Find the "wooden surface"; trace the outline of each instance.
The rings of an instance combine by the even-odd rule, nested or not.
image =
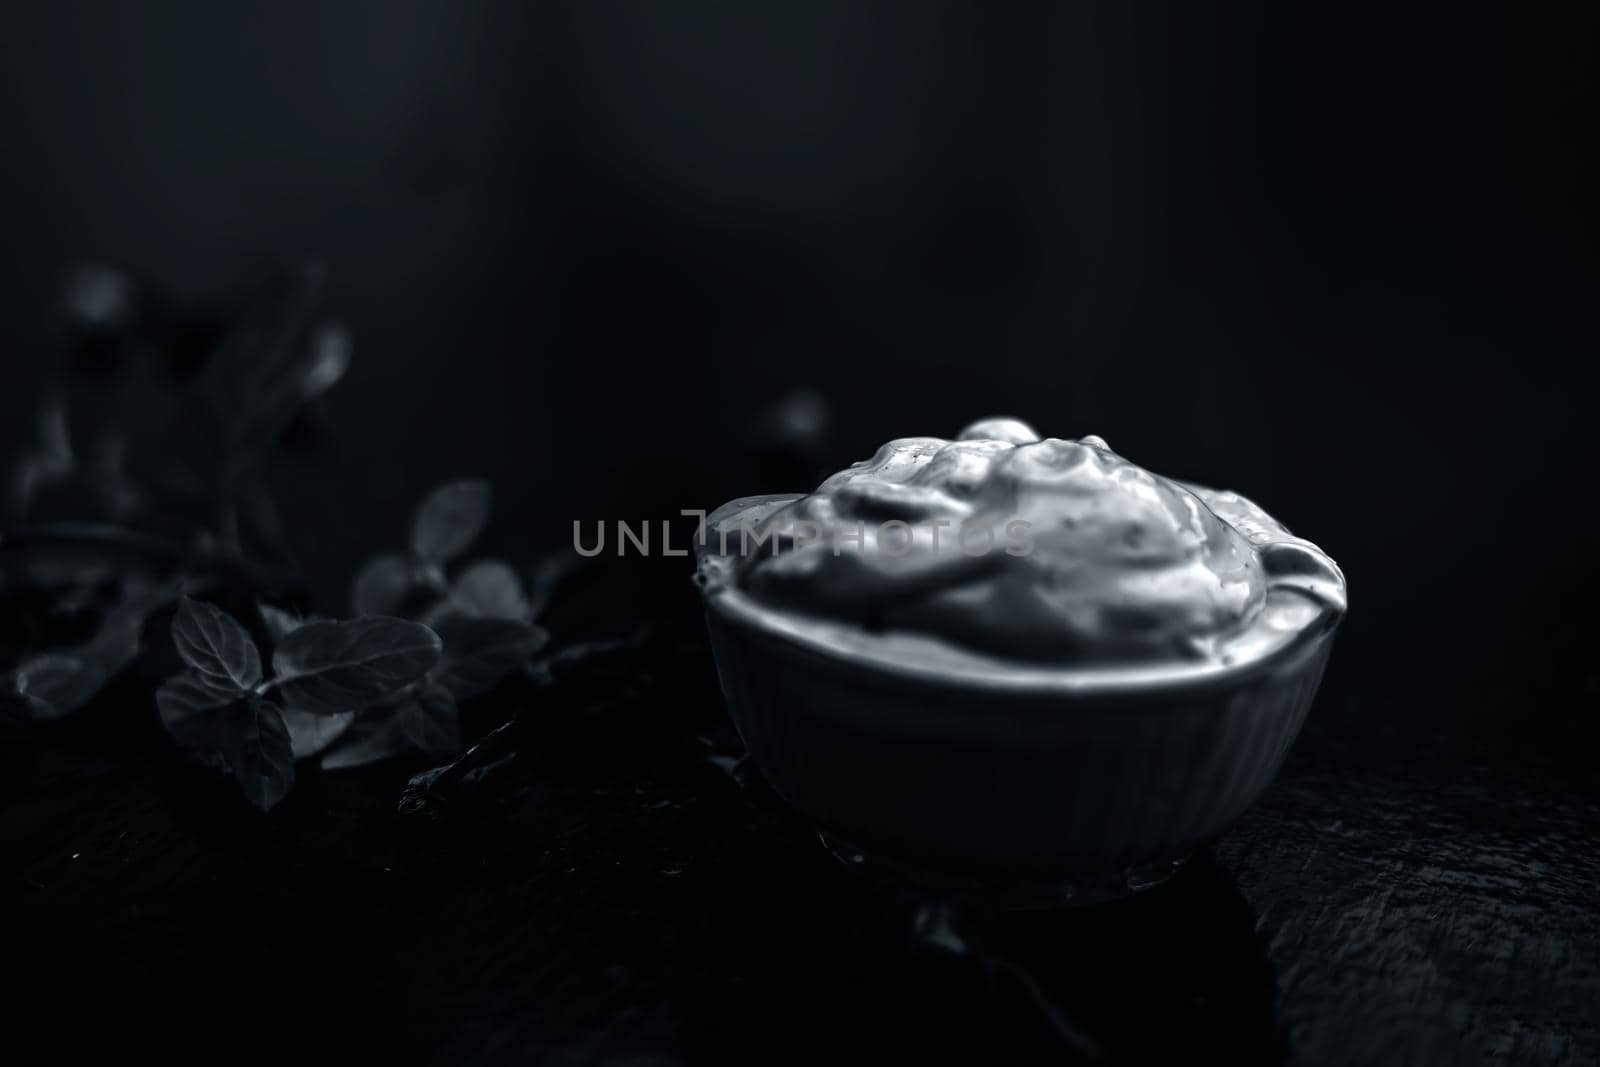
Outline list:
[[[521,685],[470,712],[469,737],[516,720],[429,788],[405,790],[415,766],[308,775],[280,810],[255,818],[223,784],[180,764],[137,695],[7,755],[0,847],[5,1024],[13,1062],[64,1062],[93,1050],[270,1061],[344,1054],[375,1062],[672,1064],[686,1062],[1138,1062],[1207,1056],[1226,1063],[1591,1064],[1600,1061],[1600,940],[1596,794],[1572,765],[1366,706],[1359,676],[1334,677],[1278,782],[1226,837],[1163,887],[1122,903],[1059,913],[958,919],[943,937],[921,902],[894,898],[833,861],[739,761],[690,606],[641,648],[594,659],[547,686]]]

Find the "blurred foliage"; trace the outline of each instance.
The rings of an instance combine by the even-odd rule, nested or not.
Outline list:
[[[343,378],[352,358],[349,334],[319,314],[324,271],[313,265],[271,281],[231,312],[164,301],[115,268],[88,266],[72,277],[64,294],[69,388],[40,404],[35,439],[15,460],[0,547],[0,743],[14,750],[56,722],[107,700],[144,699],[188,758],[233,776],[250,802],[263,810],[277,804],[294,784],[296,761],[318,758],[325,769],[355,766],[407,753],[450,757],[462,747],[458,702],[484,697],[510,676],[540,678],[534,658],[549,637],[533,620],[568,568],[551,560],[533,569],[531,594],[512,565],[491,559],[454,566],[488,522],[493,494],[485,482],[462,478],[426,495],[415,513],[408,551],[375,556],[354,581],[355,618],[341,622],[305,611],[309,595],[286,545],[283,518],[267,486],[274,457],[305,423],[322,418],[321,399]]]

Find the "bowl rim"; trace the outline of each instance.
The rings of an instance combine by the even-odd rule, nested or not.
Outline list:
[[[1276,675],[1299,664],[1335,633],[1343,613],[1323,611],[1285,643],[1263,655],[1233,664],[1191,663],[1139,665],[1125,668],[1049,668],[993,658],[993,666],[919,662],[913,658],[894,659],[881,650],[847,646],[820,638],[813,617],[763,606],[736,588],[704,589],[705,609],[736,630],[749,630],[777,644],[799,649],[829,661],[902,682],[991,694],[1091,697],[1148,698],[1240,687],[1263,675]]]
[[[820,631],[827,628],[849,629],[852,624],[762,604],[730,581],[698,581],[705,607],[732,627],[752,630],[781,645],[796,647],[826,660],[903,682],[990,693],[1093,697],[1145,698],[1239,687],[1264,674],[1275,674],[1307,657],[1336,631],[1346,611],[1286,586],[1277,594],[1302,597],[1318,608],[1313,618],[1282,644],[1256,657],[1231,663],[1177,661],[1110,667],[1042,667],[967,650],[971,663],[931,663],[892,656],[887,649],[845,644],[824,638]],[[787,503],[805,494],[780,493],[743,496],[726,502],[708,517],[706,529],[718,529],[720,522],[754,507]],[[712,555],[707,538],[696,548],[697,565]],[[937,636],[925,639],[944,644]]]

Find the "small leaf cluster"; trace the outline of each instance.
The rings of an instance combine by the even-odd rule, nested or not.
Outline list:
[[[412,517],[409,552],[380,554],[364,564],[353,583],[352,606],[357,614],[388,614],[414,617],[437,632],[445,644],[442,658],[414,699],[433,709],[482,696],[529,662],[548,642],[548,633],[533,621],[539,607],[529,596],[514,568],[499,559],[482,559],[457,567],[453,563],[474,544],[487,524],[493,503],[489,483],[479,479],[457,479],[436,487],[421,500]],[[405,734],[395,726],[364,717],[354,727],[353,743],[324,759],[324,766],[348,766],[390,756]],[[401,723],[419,724],[422,718],[409,713]]]
[[[341,379],[350,362],[349,335],[318,313],[323,271],[314,265],[271,280],[248,297],[201,304],[172,298],[112,267],[88,267],[76,273],[64,295],[63,360],[40,406],[35,440],[12,463],[0,519],[0,702],[14,720],[44,724],[83,710],[141,658],[141,633],[150,617],[171,607],[183,587],[269,598],[294,597],[301,590],[266,476],[277,454],[322,415],[325,394]]]
[[[490,486],[481,479],[460,479],[438,486],[423,499],[412,518],[409,552],[384,554],[372,558],[360,569],[352,588],[352,607],[357,614],[414,614],[428,621],[451,615],[530,622],[533,609],[514,569],[503,561],[486,558],[464,566],[452,579],[446,569],[478,539],[490,516],[492,497]]]
[[[358,766],[410,752],[443,757],[461,748],[460,702],[485,694],[528,662],[549,637],[532,619],[532,608],[513,569],[490,559],[465,568],[453,581],[444,576],[447,562],[471,545],[487,521],[491,493],[485,483],[463,479],[440,487],[423,499],[414,520],[411,555],[381,557],[366,567],[356,582],[358,609],[414,610],[420,620],[374,610],[343,622],[299,616],[270,604],[257,605],[262,627],[274,643],[269,678],[258,647],[245,626],[216,606],[185,598],[172,625],[173,641],[186,669],[162,685],[156,698],[164,726],[194,760],[234,775],[249,800],[264,811],[279,802],[293,784],[295,761],[317,757],[327,770]],[[392,572],[394,559],[404,562],[409,581],[373,580],[374,568]]]
[[[282,800],[294,783],[296,751],[287,716],[301,717],[314,723],[368,708],[397,694],[425,676],[442,655],[440,636],[421,624],[407,620],[376,617],[339,622],[309,621],[285,633],[271,653],[271,677],[266,676],[260,651],[250,633],[238,620],[216,606],[184,597],[173,622],[172,638],[186,669],[160,685],[155,698],[163,724],[184,751],[200,763],[232,773],[251,804],[265,811]]]
[[[130,580],[121,599],[104,612],[90,637],[27,657],[0,677],[0,703],[13,707],[18,718],[41,722],[57,720],[81,709],[139,656],[142,628],[147,616],[177,595],[174,586],[152,588]]]
[[[66,292],[65,362],[41,405],[35,441],[15,460],[0,509],[0,741],[31,741],[67,715],[155,690],[159,720],[189,757],[233,776],[254,806],[269,810],[293,787],[297,763],[315,759],[324,768],[350,767],[407,753],[448,756],[461,748],[460,703],[482,696],[532,662],[549,637],[534,621],[568,565],[559,559],[533,571],[531,595],[510,565],[495,559],[461,560],[488,522],[492,492],[483,480],[461,479],[436,488],[416,508],[407,548],[369,561],[355,581],[353,617],[341,621],[291,612],[278,605],[306,603],[307,592],[268,479],[280,455],[315,447],[329,411],[327,395],[351,365],[350,335],[319,313],[323,273],[315,264],[268,283],[252,296],[198,304],[172,298],[114,268],[85,269]],[[181,671],[170,678],[170,654],[141,639],[151,620],[168,612]]]
[[[488,521],[493,497],[488,483],[475,479],[460,479],[438,486],[421,501],[412,519],[410,552],[377,555],[362,567],[353,585],[352,604],[356,614],[404,614],[435,628],[444,640],[447,652],[435,675],[459,700],[481,695],[530,659],[547,642],[548,634],[533,621],[549,596],[549,586],[559,579],[560,567],[547,564],[536,572],[536,593],[531,598],[515,568],[500,559],[480,559],[458,567],[453,562],[475,542]]]

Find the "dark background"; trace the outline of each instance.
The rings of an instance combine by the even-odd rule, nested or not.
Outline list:
[[[951,433],[983,414],[1014,413],[1061,437],[1095,433],[1154,471],[1244,490],[1345,565],[1353,603],[1322,706],[1401,745],[1482,744],[1591,789],[1596,580],[1594,39],[1595,6],[1061,5],[852,4],[814,0],[801,4],[53,4],[8,11],[0,38],[0,191],[6,244],[0,298],[7,350],[0,406],[9,445],[26,439],[39,393],[59,377],[58,294],[77,263],[113,262],[172,300],[201,301],[313,256],[331,268],[330,309],[354,331],[355,366],[333,395],[323,448],[274,474],[303,564],[329,603],[369,552],[400,543],[414,499],[446,476],[484,474],[499,494],[491,547],[520,556],[566,544],[573,519],[660,517],[746,493],[807,487],[755,483],[763,413],[799,388],[818,389],[832,414],[817,465],[838,467],[894,435]]]
[[[336,395],[331,448],[281,479],[305,563],[323,588],[338,589],[366,552],[401,530],[412,499],[443,476],[481,472],[499,488],[498,536],[518,544],[561,545],[574,518],[644,518],[781,486],[752,484],[746,442],[759,413],[797,386],[821,389],[833,412],[826,462],[860,459],[889,436],[947,433],[988,412],[1017,413],[1058,436],[1097,433],[1152,470],[1245,490],[1328,549],[1350,572],[1355,608],[1349,633],[1373,672],[1526,681],[1582,655],[1595,543],[1588,365],[1594,354],[1594,8],[1389,6],[1368,11],[1182,4],[898,7],[819,2],[763,5],[46,5],[8,15],[0,103],[7,250],[0,296],[9,347],[3,412],[14,436],[47,369],[57,292],[75,263],[106,260],[192,299],[314,256],[333,272],[329,305],[355,332],[356,366]]]

